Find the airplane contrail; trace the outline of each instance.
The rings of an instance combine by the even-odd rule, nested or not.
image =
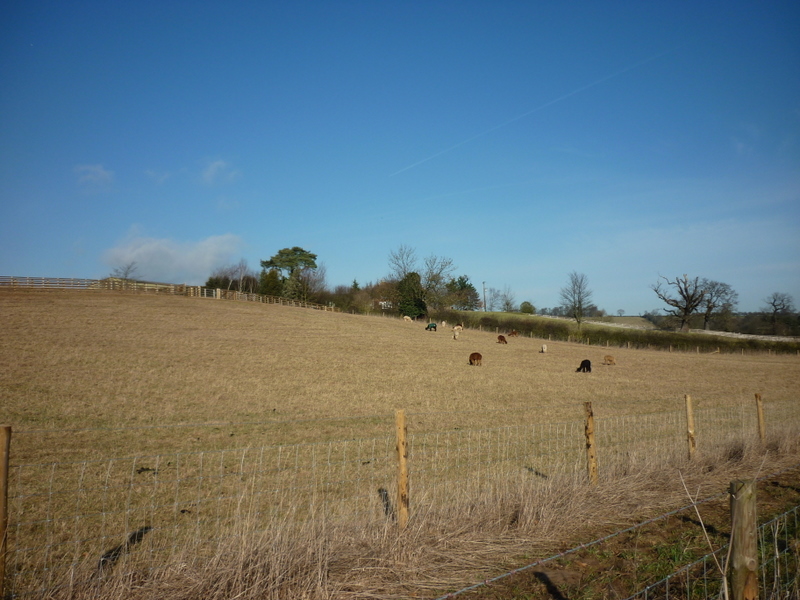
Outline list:
[[[403,168],[389,175],[390,178],[449,152],[474,140],[484,136],[517,121],[566,99],[637,68],[673,52],[681,46],[659,53],[597,80],[554,99],[482,132],[474,135],[462,141]]]

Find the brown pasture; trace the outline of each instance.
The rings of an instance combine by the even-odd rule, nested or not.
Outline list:
[[[485,469],[499,472],[499,486],[479,493],[469,485],[423,486],[425,471],[416,474],[411,525],[402,537],[387,534],[386,522],[365,520],[364,499],[370,497],[378,514],[385,515],[376,484],[367,492],[359,487],[372,479],[347,479],[324,489],[332,507],[345,498],[358,518],[332,519],[325,530],[312,519],[270,521],[269,536],[261,530],[270,513],[241,512],[227,520],[216,515],[228,500],[235,508],[260,501],[236,472],[269,479],[271,509],[287,504],[302,517],[310,478],[303,468],[255,469],[251,463],[223,464],[236,475],[192,492],[191,499],[214,498],[207,507],[188,503],[169,455],[157,460],[151,454],[181,451],[181,476],[188,481],[206,468],[202,451],[293,443],[394,437],[394,409],[405,409],[411,433],[459,429],[481,430],[524,422],[582,421],[585,401],[592,400],[595,418],[683,410],[683,394],[691,393],[697,409],[746,405],[754,409],[754,393],[763,395],[768,421],[771,402],[797,401],[800,359],[794,356],[674,353],[613,348],[619,366],[574,373],[583,358],[599,364],[609,348],[547,341],[548,353],[539,353],[543,340],[520,337],[505,348],[496,344],[497,331],[464,330],[459,338],[426,334],[423,323],[234,301],[114,293],[0,290],[3,333],[0,339],[2,421],[13,425],[12,464],[60,462],[58,470],[29,464],[15,472],[18,504],[28,508],[11,514],[29,528],[15,529],[11,547],[25,568],[16,572],[15,586],[40,586],[34,575],[44,573],[42,555],[53,562],[54,583],[67,581],[65,598],[156,597],[180,600],[268,597],[333,598],[332,590],[353,590],[347,597],[410,597],[420,591],[451,590],[569,547],[686,503],[684,483],[656,457],[623,481],[606,459],[598,487],[565,476],[539,487],[527,462],[486,463]],[[741,465],[714,451],[702,457],[707,463],[682,464],[689,490],[718,491],[731,479],[797,464],[796,432],[772,442],[768,465],[762,447],[742,452]],[[147,516],[158,527],[129,558],[149,567],[165,556],[170,560],[137,581],[134,591],[124,570],[98,587],[80,574],[96,572],[98,557],[124,539]],[[184,542],[184,518],[201,527],[209,542]],[[293,455],[303,466],[317,456],[314,444],[299,444]],[[465,359],[474,350],[485,357],[481,369],[471,368]],[[75,559],[73,547],[81,550],[77,579],[65,566]],[[73,499],[77,471],[90,483]],[[15,549],[46,546],[52,551],[28,555]],[[43,503],[50,486],[68,493]],[[215,532],[224,530],[226,543],[215,547]],[[84,590],[69,587],[73,581],[89,581]],[[137,460],[89,460],[134,455]],[[315,587],[324,571],[328,587]],[[374,468],[356,461],[354,470]],[[169,532],[180,542],[170,547]]]
[[[109,455],[227,445],[236,434],[240,443],[269,444],[391,434],[394,409],[406,410],[412,430],[516,423],[524,410],[537,422],[579,420],[583,415],[583,401],[592,400],[596,417],[681,410],[684,394],[691,394],[698,408],[751,403],[756,392],[767,402],[794,399],[800,386],[800,358],[795,356],[674,353],[613,348],[619,367],[595,370],[590,375],[575,374],[575,366],[586,357],[599,365],[608,348],[547,341],[548,353],[539,353],[542,340],[520,337],[507,349],[496,344],[496,331],[464,330],[457,342],[450,337],[425,335],[424,325],[375,316],[370,317],[254,303],[133,294],[71,291],[1,291],[0,297],[3,331],[0,341],[2,417],[15,431],[101,429],[90,444],[78,434],[57,435],[57,448],[15,435],[15,449],[30,459],[69,455],[71,450]],[[248,428],[224,425],[196,430],[146,429],[155,425],[259,423]],[[483,369],[468,368],[464,350],[479,350],[485,359]]]

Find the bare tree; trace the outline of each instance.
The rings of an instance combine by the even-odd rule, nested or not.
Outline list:
[[[485,310],[492,312],[496,311],[501,305],[501,293],[498,289],[491,287],[485,289],[486,299],[486,303]]]
[[[422,282],[422,286],[425,291],[425,299],[428,306],[434,309],[440,309],[444,300],[448,294],[447,284],[452,278],[455,268],[453,260],[445,257],[438,257],[433,254],[423,260],[423,267],[421,275]]]
[[[400,281],[411,272],[417,271],[417,263],[416,250],[408,246],[402,245],[397,250],[389,252],[390,278]]]
[[[242,258],[238,263],[218,267],[211,274],[206,282],[206,287],[234,290],[246,293],[256,293],[259,288],[259,278],[256,272],[249,269],[246,259]]]
[[[229,267],[230,273],[231,283],[236,282],[237,288],[240,292],[251,293],[255,293],[258,287],[258,276],[256,272],[250,270],[246,259],[242,258],[238,263]]]
[[[511,289],[507,284],[503,290],[500,294],[500,302],[503,312],[515,312],[517,307],[516,302],[515,295]]]
[[[662,280],[651,287],[658,297],[672,308],[662,310],[680,320],[680,331],[688,331],[691,316],[695,313],[705,297],[706,293],[698,277],[690,280],[685,273],[682,278],[677,278],[672,281],[663,276],[659,276]],[[664,285],[674,288],[675,296]]]
[[[787,315],[794,313],[795,309],[791,295],[784,293],[774,292],[764,300],[767,306],[763,311],[770,314],[770,321],[772,325],[773,334],[777,336],[779,332],[780,316]]]
[[[113,269],[110,276],[124,280],[135,280],[137,275],[138,266],[135,260],[120,266]]]
[[[592,292],[588,286],[588,279],[586,275],[573,272],[569,274],[569,280],[567,286],[563,287],[560,292],[560,298],[566,313],[576,320],[580,331],[583,321],[591,302],[592,296]]]
[[[732,312],[738,302],[738,293],[728,284],[707,279],[703,279],[700,283],[701,288],[706,292],[700,305],[704,316],[704,329],[709,331],[711,318],[720,312]]]
[[[315,269],[307,268],[303,268],[299,274],[303,295],[304,300],[320,298],[318,297],[327,290],[327,284],[326,280],[327,270],[326,266],[321,262]]]
[[[415,249],[409,246],[401,245],[398,249],[390,252],[389,257],[390,274],[389,278],[397,282],[403,281],[411,273],[419,273],[425,302],[430,308],[437,309],[441,308],[448,294],[447,283],[451,280],[456,268],[452,259],[445,257],[440,257],[433,254],[424,259],[420,268]]]

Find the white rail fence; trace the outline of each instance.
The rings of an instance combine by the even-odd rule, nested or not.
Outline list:
[[[8,483],[8,522],[5,591],[12,597],[41,594],[77,577],[92,577],[119,558],[116,568],[140,572],[166,563],[189,545],[198,562],[213,554],[223,542],[246,531],[263,531],[322,518],[378,523],[396,519],[397,439],[391,433],[384,437],[312,444],[280,445],[28,465],[12,452]],[[559,477],[586,477],[585,422],[527,423],[506,427],[414,433],[413,422],[408,439],[412,519],[424,513],[423,507],[448,506],[483,491],[498,490],[519,481],[557,484]],[[600,478],[613,476],[619,470],[631,470],[644,463],[666,464],[686,459],[686,414],[679,412],[595,419]],[[698,410],[695,417],[699,451],[711,451],[734,440],[758,439],[756,412],[742,407]],[[800,407],[797,402],[768,403],[766,413],[769,422],[800,429]]]

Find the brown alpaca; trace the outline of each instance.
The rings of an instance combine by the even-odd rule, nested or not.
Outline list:
[[[482,355],[479,353],[475,352],[469,355],[469,365],[480,366],[481,366],[482,362]]]
[[[507,344],[507,342],[506,338],[502,335],[498,335],[497,342],[498,343],[503,344]]]
[[[604,363],[602,364],[609,365],[616,365],[615,359],[614,357],[610,355],[606,355],[604,358]]]
[[[511,330],[508,334],[509,337],[517,337],[519,334],[520,333],[516,330]]]

